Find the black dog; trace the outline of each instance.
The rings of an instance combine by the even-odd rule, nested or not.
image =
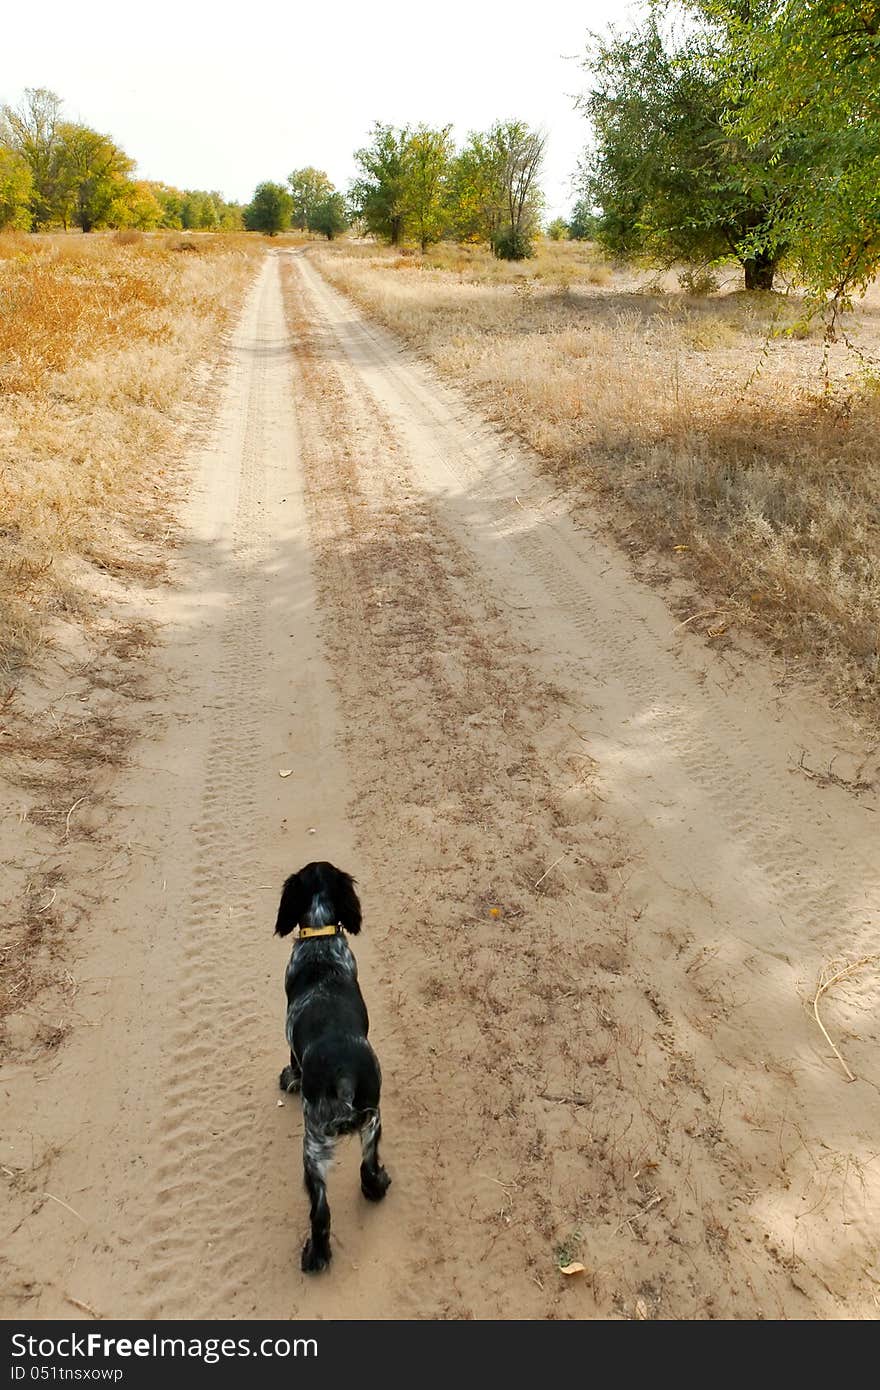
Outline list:
[[[391,1180],[379,1161],[381,1073],[377,1057],[367,1040],[368,1014],[357,980],[357,966],[343,932],[359,933],[363,916],[352,877],[326,862],[312,862],[284,883],[275,930],[280,937],[297,930],[297,939],[284,977],[287,997],[286,1037],[290,1048],[290,1064],[281,1071],[280,1086],[286,1093],[301,1090],[304,1121],[303,1159],[305,1184],[310,1198],[311,1233],[302,1250],[301,1266],[304,1272],[318,1272],[330,1263],[330,1214],[326,1193],[326,1175],[338,1137],[359,1130],[362,1144],[361,1187],[365,1197],[375,1202],[383,1199]]]

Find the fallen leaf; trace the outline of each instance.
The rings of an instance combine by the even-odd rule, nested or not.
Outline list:
[[[560,1273],[567,1276],[572,1276],[586,1272],[583,1264],[579,1262],[573,1262],[560,1267]]]
[[[672,548],[676,552],[683,552],[689,550],[689,546],[684,544],[676,545]]]
[[[286,778],[292,775],[293,769],[279,769],[279,777]]]

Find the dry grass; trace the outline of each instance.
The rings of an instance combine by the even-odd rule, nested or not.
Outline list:
[[[64,965],[71,937],[92,908],[87,883],[99,881],[106,866],[109,772],[123,765],[131,739],[143,724],[146,690],[140,653],[154,640],[141,591],[161,576],[178,485],[177,464],[186,432],[180,427],[203,392],[263,245],[260,238],[128,233],[103,236],[0,236],[0,788],[7,811],[0,823],[0,1052],[19,1056],[59,1045],[67,1028],[76,982]]]
[[[613,519],[631,538],[644,538],[670,556],[667,567],[702,583],[724,616],[713,633],[736,619],[787,652],[818,659],[831,686],[875,707],[880,693],[880,520],[876,501],[880,487],[880,394],[866,364],[839,342],[829,349],[824,375],[821,326],[797,324],[803,312],[797,298],[730,293],[736,274],[720,275],[722,293],[705,299],[685,294],[674,274],[647,280],[604,264],[590,247],[547,243],[535,260],[510,267],[473,248],[441,247],[427,257],[387,252],[366,244],[343,243],[311,252],[329,279],[388,327],[415,343],[441,370],[468,388],[490,418],[517,432],[568,482],[597,489],[614,501]],[[873,291],[846,329],[868,355],[880,358],[880,297]]]
[[[608,263],[591,243],[558,243],[547,240],[539,244],[538,254],[533,259],[520,262],[499,261],[485,246],[441,242],[423,255],[409,247],[396,250],[380,246],[369,240],[348,240],[329,247],[323,242],[318,243],[319,248],[338,258],[364,263],[376,269],[410,272],[435,272],[429,277],[433,283],[518,286],[528,283],[559,288],[581,283],[603,285],[611,282],[613,272]]]
[[[59,614],[85,615],[89,608],[89,572],[137,573],[141,546],[158,532],[167,513],[168,475],[182,403],[194,390],[194,369],[206,358],[239,302],[262,242],[255,238],[212,236],[29,236],[0,235],[0,666],[8,677],[35,653],[50,621]]]

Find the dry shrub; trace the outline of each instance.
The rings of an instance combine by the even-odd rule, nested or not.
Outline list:
[[[52,614],[85,614],[89,607],[87,573],[96,566],[117,574],[137,571],[137,544],[167,523],[168,479],[182,403],[192,388],[193,367],[216,347],[219,336],[237,307],[261,246],[259,239],[217,236],[200,239],[198,257],[176,256],[161,236],[121,242],[114,235],[40,237],[0,236],[0,664],[7,673],[35,650]]]
[[[475,248],[436,248],[417,275],[391,276],[385,270],[386,252],[322,247],[317,258],[326,276],[384,324],[415,342],[446,373],[469,389],[489,416],[514,430],[573,484],[586,483],[614,500],[614,517],[631,540],[637,533],[669,553],[669,564],[703,583],[727,613],[766,637],[777,649],[817,660],[831,685],[876,708],[880,687],[880,453],[880,399],[876,379],[841,342],[831,347],[824,372],[821,324],[803,321],[803,308],[795,297],[731,293],[709,298],[677,293],[667,284],[650,286],[603,264],[599,284],[591,279],[592,248],[550,243],[522,277],[517,267],[498,276]],[[865,352],[880,359],[880,295],[874,290],[847,327]]]
[[[702,266],[698,267],[687,267],[680,271],[678,275],[679,286],[688,294],[697,297],[704,297],[717,292],[719,288],[718,276],[710,267]]]
[[[210,249],[204,235],[200,240],[196,235],[184,233],[176,233],[166,237],[164,241],[164,249],[173,252],[197,252]]]

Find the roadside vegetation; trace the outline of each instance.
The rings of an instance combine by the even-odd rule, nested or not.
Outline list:
[[[142,551],[168,524],[173,485],[168,469],[174,457],[181,406],[194,390],[198,365],[215,354],[220,336],[238,307],[262,243],[240,236],[144,235],[128,232],[89,237],[38,236],[10,233],[0,236],[0,437],[3,443],[0,471],[0,672],[8,686],[22,662],[33,655],[55,619],[73,615],[86,621],[94,608],[95,577],[151,569]]]

